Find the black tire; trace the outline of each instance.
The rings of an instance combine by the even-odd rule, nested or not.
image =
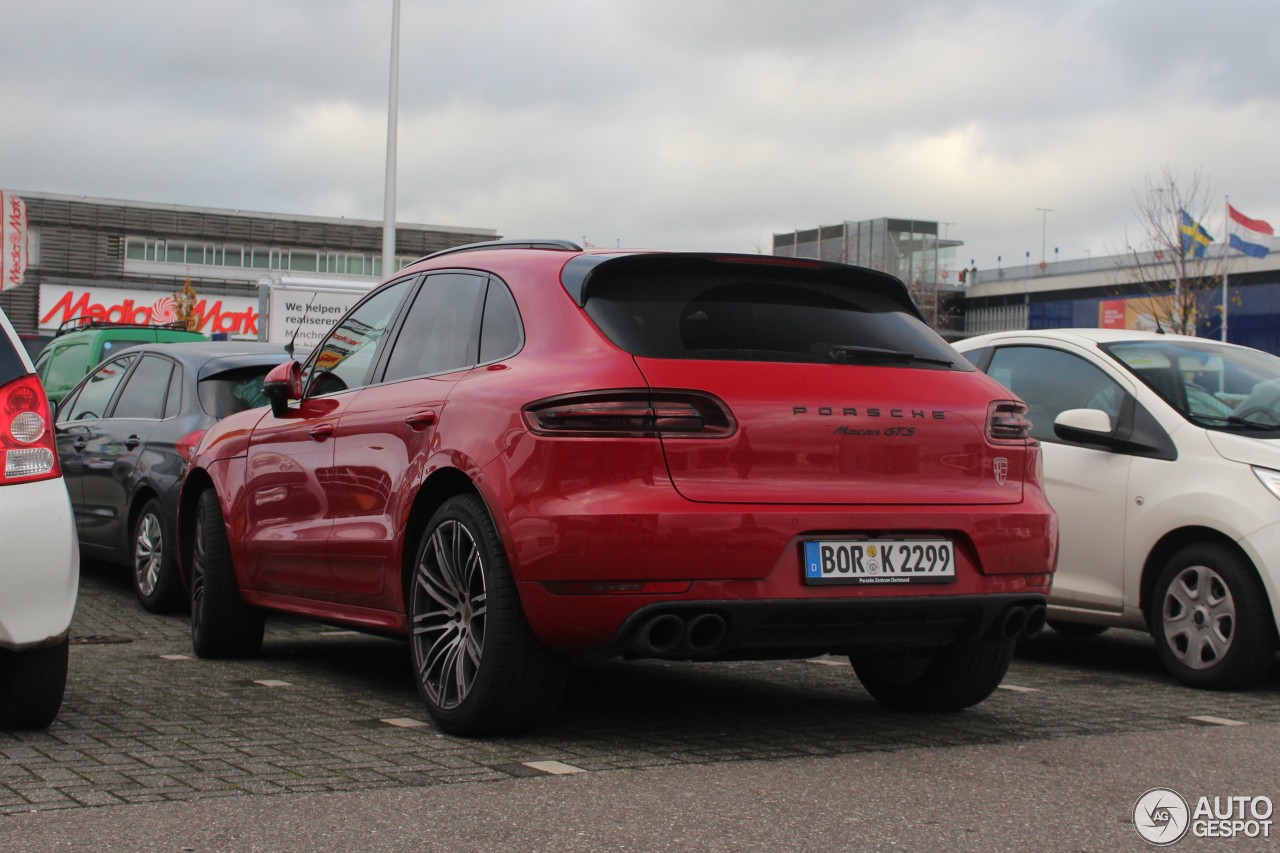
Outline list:
[[[215,491],[208,489],[200,495],[197,508],[191,564],[191,627],[193,650],[201,658],[230,658],[253,656],[261,650],[264,632],[264,614],[259,610],[246,605],[241,596],[230,554],[223,518]]]
[[[441,729],[455,735],[477,736],[521,733],[537,725],[557,706],[570,671],[567,659],[543,646],[534,635],[523,612],[506,555],[484,502],[472,494],[449,498],[432,517],[419,541],[411,573],[406,605],[411,630],[410,643],[415,683],[430,715]]]
[[[159,501],[152,498],[143,505],[135,520],[130,541],[131,577],[135,593],[143,608],[150,612],[162,614],[176,612],[185,606],[187,598],[177,567],[174,537],[167,531]]]
[[[0,729],[10,730],[46,728],[54,721],[62,703],[67,678],[69,642],[65,637],[57,645],[21,651],[0,651]]]
[[[1177,679],[1189,686],[1208,689],[1238,689],[1258,683],[1267,675],[1276,653],[1276,631],[1266,592],[1250,561],[1240,553],[1213,543],[1198,543],[1183,548],[1172,557],[1158,576],[1150,605],[1149,624],[1162,662]]]
[[[956,644],[940,649],[914,652],[876,653],[850,657],[858,680],[874,698],[889,708],[911,712],[946,712],[960,710],[979,703],[989,697],[1003,679],[1010,665],[1016,643],[1016,639],[989,638]]]
[[[1068,637],[1079,638],[1098,636],[1108,630],[1108,626],[1088,623],[1067,622],[1056,620],[1049,620],[1047,624],[1056,632]]]

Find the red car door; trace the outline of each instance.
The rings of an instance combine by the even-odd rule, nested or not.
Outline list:
[[[307,386],[301,403],[278,417],[268,412],[258,424],[249,443],[245,472],[246,552],[250,588],[258,591],[318,600],[334,600],[331,556],[327,550],[330,531],[342,498],[335,503],[334,450],[340,419],[369,381],[399,307],[417,278],[411,277],[376,291],[355,306],[318,346],[307,363]]]
[[[259,591],[316,598],[328,598],[329,562],[325,547],[333,516],[320,478],[332,467],[334,443],[332,439],[340,415],[357,391],[333,396],[308,398],[280,419],[268,413],[256,427],[248,449],[245,473],[246,550],[251,587]]]
[[[478,361],[480,320],[487,286],[485,276],[461,271],[427,275],[408,309],[381,370],[380,383],[360,390],[338,421],[333,464],[321,484],[333,515],[327,551],[333,570],[332,583],[339,603],[400,613],[401,549],[414,549],[418,543],[404,526],[417,489],[430,473],[430,459],[448,395],[455,382]]]

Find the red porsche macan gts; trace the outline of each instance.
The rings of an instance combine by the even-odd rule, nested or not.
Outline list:
[[[901,281],[865,268],[769,256],[585,250],[561,241],[500,241],[438,252],[402,270],[348,311],[306,361],[276,367],[265,383],[273,406],[229,416],[206,434],[185,481],[180,508],[184,569],[191,589],[193,645],[200,657],[248,656],[262,645],[265,611],[286,612],[409,639],[419,694],[441,729],[460,734],[510,733],[531,727],[556,705],[573,658],[611,656],[698,660],[847,655],[866,690],[889,707],[952,711],[984,700],[1004,677],[1017,638],[1040,627],[1056,556],[1057,522],[1040,486],[1040,446],[1029,438],[1025,407],[928,329]]]

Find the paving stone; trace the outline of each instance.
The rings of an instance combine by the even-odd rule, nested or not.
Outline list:
[[[204,661],[191,656],[188,618],[147,614],[138,607],[122,572],[87,564],[72,635],[122,637],[130,643],[72,645],[70,677],[61,716],[47,732],[0,732],[0,815],[48,809],[103,807],[127,803],[488,782],[539,772],[526,766],[539,761],[559,762],[589,773],[648,767],[902,750],[1142,731],[1193,732],[1215,718],[1252,724],[1280,721],[1280,668],[1257,690],[1209,695],[1185,689],[1163,672],[1150,639],[1136,632],[1115,632],[1072,642],[1051,632],[1027,645],[1012,666],[1008,686],[974,709],[952,715],[902,715],[885,710],[864,692],[844,659],[706,664],[608,661],[577,667],[560,711],[541,731],[518,738],[479,740],[446,736],[431,724],[412,683],[406,646],[399,642],[350,633],[320,635],[326,628],[301,619],[270,617],[262,655],[254,660]],[[424,726],[398,729],[382,720],[418,719]],[[288,682],[289,687],[267,688],[254,681]],[[190,660],[164,660],[162,655],[187,655]]]

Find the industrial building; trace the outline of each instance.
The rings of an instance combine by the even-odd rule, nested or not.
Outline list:
[[[260,284],[290,276],[320,281],[376,283],[382,277],[382,223],[377,221],[306,216],[14,191],[26,204],[28,259],[23,284],[0,291],[0,306],[23,337],[50,337],[62,323],[86,316],[116,322],[163,322],[175,319],[174,306],[188,281],[196,294],[200,331],[243,338],[258,337]],[[493,229],[396,223],[396,261],[399,266],[437,250],[498,237]]]
[[[1178,263],[1165,252],[1139,253],[969,271],[966,277],[963,324],[966,336],[1005,330],[1066,328],[1072,327],[1157,329],[1158,317],[1150,310],[1153,300],[1168,300],[1179,290]],[[1195,335],[1221,340],[1226,321],[1226,340],[1280,355],[1280,253],[1273,251],[1261,258],[1245,256],[1220,243],[1209,246],[1198,269],[1202,274],[1193,291]]]
[[[954,255],[963,242],[938,235],[941,223],[924,220],[880,218],[773,234],[773,255],[850,263],[888,272],[905,281],[931,325],[950,340],[1000,330],[1082,327],[1157,328],[1160,324],[1152,305],[1180,292],[1179,271],[1186,267],[1165,253],[1153,251],[1083,259],[1002,266],[993,269],[957,268]],[[1280,354],[1280,251],[1252,258],[1219,243],[1210,245],[1196,265],[1199,276],[1188,285],[1195,301],[1190,311],[1196,335],[1222,340],[1224,321],[1228,341]],[[1273,249],[1274,237],[1265,248]]]

